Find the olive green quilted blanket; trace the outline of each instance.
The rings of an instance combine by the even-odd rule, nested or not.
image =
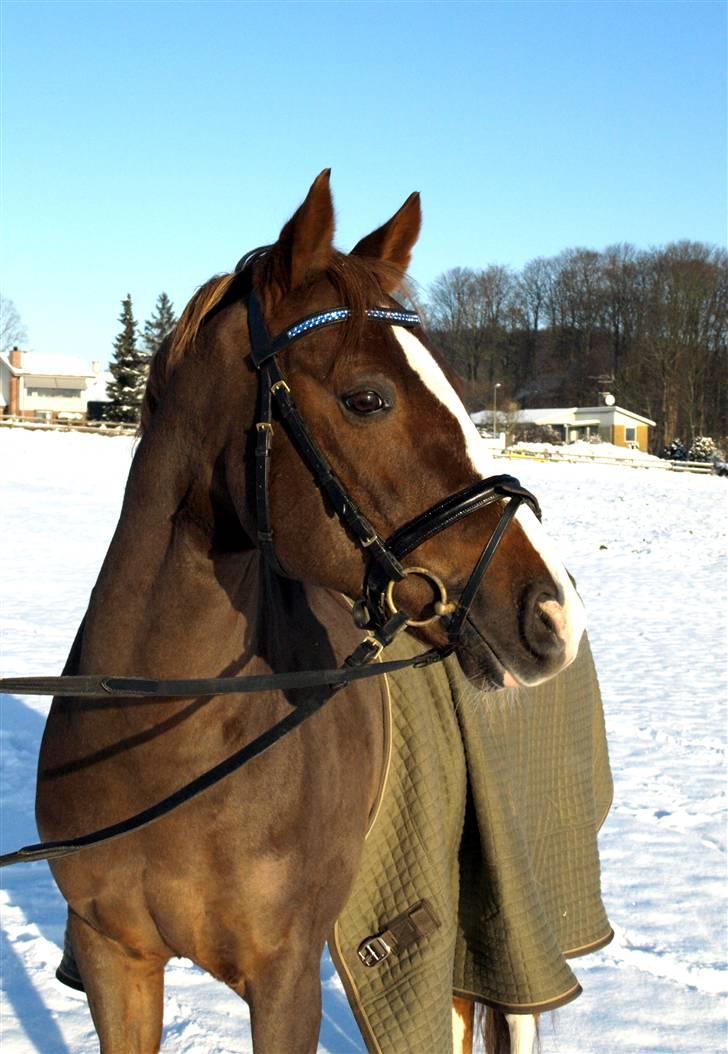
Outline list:
[[[513,1013],[553,1009],[580,994],[580,986],[565,959],[602,947],[613,936],[600,897],[597,832],[610,806],[612,790],[599,688],[586,637],[576,661],[558,677],[537,688],[480,694],[464,679],[456,660],[389,678],[389,759],[378,806],[372,819],[357,880],[330,941],[331,952],[369,1051],[381,1054],[447,1054],[451,1049],[451,1000],[453,992]],[[414,653],[418,645],[406,638],[388,649],[387,659]]]

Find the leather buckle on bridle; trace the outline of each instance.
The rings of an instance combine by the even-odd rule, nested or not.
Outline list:
[[[378,659],[383,651],[385,645],[375,637],[371,635],[369,635],[363,639],[360,645],[360,648],[366,648],[368,652],[369,661],[374,661]]]

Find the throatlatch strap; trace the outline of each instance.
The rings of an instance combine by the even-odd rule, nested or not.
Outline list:
[[[259,381],[259,396],[258,419],[256,423],[256,442],[255,455],[256,461],[255,484],[255,493],[257,536],[260,548],[265,558],[274,571],[282,577],[289,577],[278,560],[274,544],[274,534],[271,522],[268,498],[273,435],[271,389],[271,380],[268,370],[264,369],[261,373]]]

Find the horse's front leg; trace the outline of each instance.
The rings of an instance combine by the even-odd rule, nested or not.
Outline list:
[[[244,996],[250,1008],[253,1049],[258,1054],[316,1054],[321,1021],[320,959],[324,947],[304,947],[286,942],[286,949],[257,964],[245,983]]]
[[[107,938],[71,911],[69,915],[68,931],[74,954],[84,985],[93,1021],[99,1038],[101,1054],[155,1054],[159,1051],[163,1021],[163,986],[164,960],[158,957],[142,957],[127,950],[117,941]]]

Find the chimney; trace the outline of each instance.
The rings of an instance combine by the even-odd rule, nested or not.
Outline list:
[[[20,378],[12,373],[10,375],[8,414],[12,417],[16,417],[20,415],[19,399],[20,391]],[[9,357],[9,362],[11,366],[17,369],[22,369],[23,352],[16,345],[10,350]]]

